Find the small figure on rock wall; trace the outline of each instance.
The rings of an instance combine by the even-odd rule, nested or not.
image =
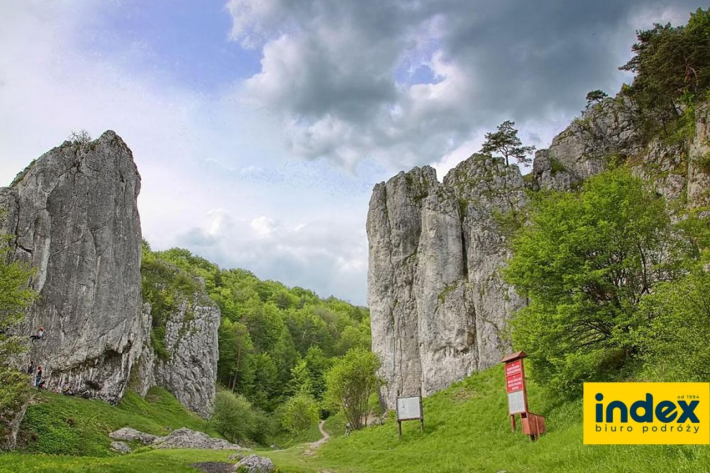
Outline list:
[[[36,340],[42,340],[43,338],[44,332],[44,328],[40,326],[36,334],[30,336],[30,338],[33,342]]]

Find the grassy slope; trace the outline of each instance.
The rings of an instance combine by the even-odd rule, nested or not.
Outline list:
[[[415,422],[405,423],[403,439],[397,437],[396,422],[391,418],[385,426],[370,428],[347,437],[341,436],[344,422],[340,414],[326,420],[326,430],[336,435],[313,456],[304,457],[305,443],[281,451],[265,450],[256,453],[271,457],[282,472],[331,473],[356,472],[489,472],[504,470],[510,473],[527,472],[687,472],[710,471],[710,446],[584,446],[582,442],[581,401],[556,404],[546,398],[535,384],[530,384],[530,404],[535,411],[546,415],[549,433],[534,443],[520,433],[510,433],[501,367],[496,367],[466,380],[425,400],[426,429],[422,436]],[[226,461],[231,452],[178,450],[160,451],[146,449],[126,456],[109,456],[107,431],[126,425],[157,434],[182,425],[197,429],[206,428],[205,422],[185,412],[168,393],[156,389],[146,402],[132,393],[120,407],[108,406],[102,403],[47,394],[42,394],[49,402],[31,407],[29,427],[37,434],[37,442],[27,450],[58,448],[60,438],[63,451],[72,450],[75,454],[92,455],[83,457],[19,453],[0,455],[0,472],[51,471],[104,471],[121,472],[144,471],[196,471],[187,465],[200,461]],[[66,423],[67,416],[74,416],[74,428]],[[304,440],[315,440],[315,432],[308,432]]]
[[[186,427],[211,433],[207,422],[187,410],[168,392],[159,388],[152,388],[145,399],[133,392],[128,392],[119,406],[115,407],[99,401],[82,399],[44,392],[40,394],[36,404],[31,405],[24,420],[21,432],[21,441],[25,444],[24,451],[35,453],[79,455],[90,456],[106,456],[111,455],[108,433],[122,427],[129,426],[148,433],[164,435],[177,428]]]
[[[198,473],[197,469],[189,467],[191,463],[209,461],[228,461],[228,457],[235,452],[225,451],[185,450],[151,450],[122,456],[106,457],[85,457],[49,455],[39,454],[33,455],[18,453],[0,454],[0,473],[49,472],[109,472],[122,473],[185,472]]]
[[[530,403],[533,410],[546,416],[549,433],[534,443],[520,433],[511,433],[507,413],[502,367],[496,367],[466,380],[425,400],[426,429],[422,436],[417,422],[405,423],[403,439],[398,439],[396,422],[391,418],[385,426],[370,428],[347,437],[335,438],[321,448],[316,457],[302,457],[302,447],[278,452],[266,452],[283,471],[318,472],[324,470],[336,472],[493,472],[504,470],[510,472],[685,472],[710,471],[710,446],[583,446],[581,401],[557,404],[548,401],[534,383],[530,387]]]

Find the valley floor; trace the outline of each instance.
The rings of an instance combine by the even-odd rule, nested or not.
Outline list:
[[[492,472],[505,471],[510,473],[559,472],[694,472],[710,471],[710,446],[586,446],[582,444],[582,424],[581,401],[555,403],[545,398],[536,384],[530,384],[530,405],[536,411],[545,414],[549,432],[535,443],[519,432],[511,433],[507,413],[502,369],[498,367],[473,376],[424,400],[425,432],[421,435],[417,422],[405,423],[403,438],[398,438],[396,421],[390,418],[384,426],[371,427],[346,437],[342,436],[343,422],[341,415],[327,420],[324,428],[334,436],[307,456],[306,452],[319,434],[312,432],[298,444],[282,450],[256,449],[255,453],[272,458],[280,472],[323,473],[371,472],[396,473],[425,473]],[[143,448],[129,455],[101,457],[17,453],[0,455],[0,472],[51,471],[81,472],[96,471],[118,472],[195,471],[189,464],[206,461],[226,461],[231,452],[220,452],[185,450],[150,450]]]

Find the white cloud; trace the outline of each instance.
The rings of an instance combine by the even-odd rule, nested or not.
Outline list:
[[[208,93],[161,69],[149,42],[127,40],[109,51],[86,46],[105,35],[106,18],[125,7],[125,1],[71,0],[0,0],[0,181],[8,183],[30,161],[64,140],[72,130],[86,129],[95,137],[108,128],[117,131],[132,149],[143,180],[139,202],[144,234],[157,250],[181,244],[225,266],[241,266],[264,276],[364,303],[367,259],[365,217],[372,184],[414,164],[434,164],[443,179],[443,173],[478,149],[485,133],[507,118],[517,121],[524,142],[544,147],[583,105],[585,91],[601,87],[612,93],[623,76],[614,69],[628,57],[634,29],[648,27],[656,19],[684,22],[692,3],[649,2],[518,2],[371,0],[336,2],[329,0],[230,0],[225,7],[232,20],[231,39],[262,54],[261,69],[249,78],[236,78],[231,87]],[[417,71],[429,73],[429,80],[412,80]]]
[[[222,224],[215,231],[214,212],[209,212],[200,225],[178,235],[177,242],[184,246],[194,248],[197,253],[225,267],[246,267],[262,278],[282,280],[288,284],[317,289],[322,296],[336,294],[355,303],[364,303],[366,297],[363,279],[367,270],[367,247],[363,228],[359,219],[354,218],[337,221],[324,219],[292,224],[288,224],[271,217],[262,215],[247,222],[233,216],[228,212],[219,211],[219,220],[230,222],[226,226]]]
[[[144,237],[158,250],[180,245],[213,258],[224,267],[240,266],[289,285],[301,285],[324,295],[332,294],[365,304],[366,267],[353,262],[351,246],[357,247],[361,259],[365,247],[363,210],[366,206],[369,184],[356,195],[338,194],[340,202],[331,201],[331,181],[347,181],[352,188],[358,180],[337,170],[287,160],[279,141],[279,125],[266,113],[251,108],[234,95],[234,88],[213,96],[186,87],[175,78],[158,69],[145,68],[145,55],[154,54],[143,44],[125,44],[122,50],[100,54],[86,52],[85,35],[101,34],[90,29],[97,17],[105,13],[103,2],[73,1],[48,2],[33,0],[25,2],[3,2],[0,24],[0,157],[0,182],[7,183],[33,159],[62,142],[72,130],[86,129],[95,137],[107,129],[115,129],[131,148],[143,180],[139,203]],[[319,231],[327,232],[327,251]],[[303,221],[328,223],[302,225]]]
[[[363,0],[359,2],[257,0],[231,0],[228,5],[234,20],[232,39],[247,42],[264,53],[260,71],[245,82],[244,94],[282,118],[289,148],[293,153],[310,159],[323,158],[351,168],[357,160],[370,156],[396,168],[442,161],[442,156],[459,155],[460,147],[508,118],[526,126],[523,135],[549,136],[545,131],[562,123],[557,118],[564,114],[567,123],[583,107],[586,91],[599,88],[615,93],[625,76],[616,68],[628,59],[636,28],[649,28],[657,18],[683,23],[694,6],[690,0],[680,3],[607,0],[600,4],[549,1],[527,2],[508,0],[497,2],[455,0],[448,2],[412,2],[401,0]],[[424,66],[433,75],[427,83],[411,82],[411,75]]]

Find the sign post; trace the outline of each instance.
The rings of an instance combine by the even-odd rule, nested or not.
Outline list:
[[[516,421],[515,416],[520,414],[523,433],[530,436],[533,441],[545,432],[544,417],[530,412],[528,407],[528,403],[523,360],[527,355],[522,351],[508,355],[502,361],[505,365],[506,389],[508,400],[508,409],[510,417],[512,431],[514,432],[516,428]]]
[[[397,419],[399,436],[402,437],[402,422],[410,420],[420,420],[420,427],[422,434],[424,427],[424,420],[422,403],[421,388],[418,396],[400,396],[399,390],[397,393]]]

